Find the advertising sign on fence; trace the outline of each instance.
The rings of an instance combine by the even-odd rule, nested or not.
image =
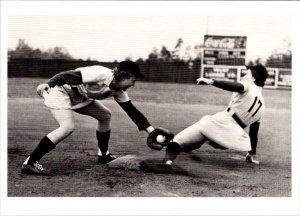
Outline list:
[[[292,78],[291,69],[279,69],[278,78],[278,87],[291,88],[292,84]]]
[[[210,78],[218,80],[224,80],[237,81],[238,75],[238,68],[222,67],[204,67],[203,70],[203,77],[208,78]]]

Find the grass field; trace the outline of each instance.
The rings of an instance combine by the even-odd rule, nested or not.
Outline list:
[[[20,173],[21,164],[36,146],[38,141],[49,132],[57,127],[57,124],[44,104],[42,99],[37,96],[36,88],[39,83],[45,82],[45,79],[18,78],[8,80],[8,196],[50,196],[101,197],[105,196],[146,197],[152,196],[165,197],[171,196],[190,197],[287,197],[291,196],[291,91],[283,90],[264,90],[267,109],[259,133],[258,158],[262,162],[258,166],[246,163],[243,157],[246,153],[229,150],[223,151],[206,146],[194,152],[201,160],[196,160],[186,154],[182,154],[175,163],[173,170],[162,170],[134,171],[110,169],[106,166],[96,164],[96,141],[95,134],[96,120],[91,118],[75,114],[76,126],[75,132],[61,143],[49,154],[44,157],[41,162],[48,168],[52,170],[53,176],[44,177],[36,176],[25,176]],[[153,126],[164,127],[176,133],[200,119],[204,115],[224,110],[232,94],[213,87],[188,84],[154,83],[138,82],[135,88],[129,89],[128,92],[133,102],[147,117]],[[143,155],[153,155],[157,157],[162,157],[163,153],[150,150],[145,143],[147,132],[138,132],[137,128],[119,106],[110,98],[102,103],[112,110],[112,133],[110,143],[110,151],[118,155],[126,155],[130,154]]]

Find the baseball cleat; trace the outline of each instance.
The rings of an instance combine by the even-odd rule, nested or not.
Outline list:
[[[110,154],[108,154],[104,156],[98,156],[97,161],[97,163],[104,164],[106,164],[112,161],[113,159],[114,161],[117,157],[109,153]]]
[[[253,155],[247,154],[246,157],[246,162],[256,164],[258,165],[260,162],[257,160],[255,160]]]
[[[43,166],[36,161],[32,164],[23,164],[21,169],[21,173],[23,174],[36,175],[50,175],[50,172],[47,170],[43,168]]]

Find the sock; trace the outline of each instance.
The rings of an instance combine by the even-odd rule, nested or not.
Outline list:
[[[99,157],[101,155],[107,155],[108,153],[108,145],[110,137],[110,135],[111,131],[109,130],[110,131],[102,132],[96,131],[96,135],[98,142],[98,147],[100,151],[98,153]]]
[[[256,150],[254,151],[252,150],[247,152],[252,155],[256,155]]]
[[[55,148],[56,145],[46,136],[39,142],[39,144],[38,145],[31,154],[27,162],[27,164],[32,164],[36,161],[39,161],[45,154],[50,152],[51,150]]]

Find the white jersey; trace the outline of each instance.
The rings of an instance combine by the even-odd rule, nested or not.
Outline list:
[[[259,121],[265,108],[264,99],[262,95],[262,87],[259,87],[251,82],[244,81],[240,82],[244,87],[244,93],[233,93],[231,100],[226,110],[217,113],[213,115],[207,115],[203,117],[199,121],[182,131],[174,137],[173,141],[181,143],[191,143],[203,142],[203,136],[207,139],[223,147],[239,151],[251,151],[251,141],[248,133],[244,130],[244,126],[248,126],[257,121]]]
[[[121,103],[129,101],[130,99],[126,91],[121,90],[117,91],[110,89],[109,87],[114,77],[111,69],[101,66],[90,66],[88,67],[77,68],[75,71],[80,71],[82,79],[83,84],[79,85],[71,85],[65,84],[62,86],[56,86],[52,88],[49,94],[45,91],[43,95],[45,99],[45,103],[47,107],[54,109],[78,109],[88,105],[95,99],[100,100],[110,97],[114,97],[116,101]]]
[[[90,98],[100,100],[110,97],[114,97],[116,101],[121,102],[126,102],[130,100],[127,92],[120,90],[116,91],[109,88],[109,86],[113,79],[113,74],[111,69],[98,65],[94,65],[96,66],[91,66],[78,68],[75,70],[81,72],[83,84],[76,86],[77,92],[74,88],[74,86],[64,85],[65,90],[70,94],[70,98],[75,93],[80,94],[84,98]]]
[[[243,82],[239,82],[244,85],[244,92],[242,93],[233,93],[231,100],[228,106],[238,117],[244,124],[248,126],[257,121],[259,121],[265,109],[265,104],[264,99],[262,95],[262,87],[260,87],[251,82],[245,82],[247,81]]]

